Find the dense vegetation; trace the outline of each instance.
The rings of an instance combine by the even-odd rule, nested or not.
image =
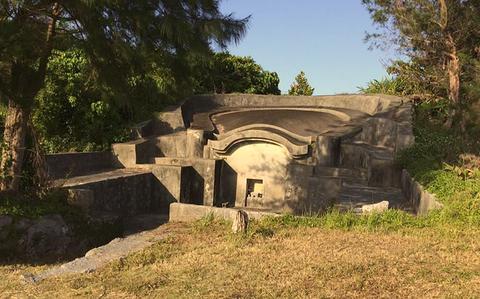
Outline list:
[[[280,80],[277,73],[264,70],[261,66],[256,63],[252,57],[244,57],[232,55],[228,53],[218,53],[214,54],[208,64],[202,69],[202,73],[197,76],[196,80],[198,85],[194,93],[235,93],[270,94],[279,95],[280,91],[278,87]]]

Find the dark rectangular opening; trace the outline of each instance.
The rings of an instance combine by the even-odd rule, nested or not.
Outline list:
[[[264,196],[264,187],[263,180],[259,179],[247,179],[246,188],[247,188],[246,193],[245,206],[249,206],[251,202],[255,202],[261,201]]]

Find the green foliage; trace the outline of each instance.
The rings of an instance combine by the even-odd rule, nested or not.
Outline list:
[[[262,94],[273,94],[277,95],[281,93],[278,87],[280,81],[277,73],[264,70],[261,66],[256,63],[252,57],[245,57],[232,55],[227,52],[213,54],[211,61],[207,62],[206,66],[200,68],[197,81],[198,86],[195,90],[196,93],[239,93]]]
[[[294,82],[292,84],[289,91],[289,95],[300,96],[310,96],[313,94],[314,90],[315,89],[310,86],[305,74],[302,70],[296,77]]]
[[[272,217],[261,219],[262,226],[275,230],[281,227],[319,227],[328,229],[361,230],[371,230],[394,231],[404,228],[419,227],[423,227],[427,224],[423,223],[423,218],[419,218],[399,210],[389,210],[383,213],[374,213],[362,215],[357,215],[352,212],[340,212],[337,210],[333,210],[321,215],[313,217],[295,216],[289,215],[278,217]]]
[[[3,1],[0,13],[0,95],[29,107],[33,102],[33,98],[43,86],[46,65],[52,49],[63,49],[75,46],[84,50],[98,76],[97,80],[104,82],[111,88],[118,100],[128,101],[128,82],[131,75],[144,73],[154,64],[164,67],[175,73],[175,78],[180,79],[186,75],[184,67],[188,58],[195,55],[204,55],[210,53],[212,46],[216,45],[223,49],[231,42],[238,42],[246,32],[248,18],[237,19],[231,14],[223,14],[220,10],[220,0],[204,1],[153,1],[149,0],[140,2],[124,1],[88,1],[56,2],[42,1]],[[55,32],[48,32],[49,24],[55,25]],[[54,15],[59,21],[51,23]],[[62,32],[54,37],[48,35]],[[14,81],[20,84],[9,84]]]
[[[400,96],[411,95],[415,93],[414,89],[410,86],[408,82],[398,78],[390,78],[386,77],[380,80],[373,80],[367,83],[367,87],[360,87],[359,90],[361,93],[370,94],[380,94],[395,95]]]
[[[160,110],[173,100],[166,96],[161,91],[169,91],[174,95],[172,84],[167,80],[172,80],[171,75],[167,74],[159,68],[149,74],[132,76],[128,82],[128,95],[135,105],[122,104],[115,99],[115,94],[106,86],[98,82],[91,64],[82,50],[74,49],[64,51],[55,51],[50,59],[44,87],[37,96],[36,107],[33,114],[34,123],[41,136],[42,146],[48,152],[109,150],[111,143],[124,141],[128,136],[128,128],[133,122],[150,118],[152,112]]]
[[[9,215],[15,217],[22,217],[32,219],[51,214],[76,214],[78,211],[74,208],[68,205],[66,201],[66,195],[65,191],[55,190],[45,195],[41,200],[31,200],[27,198],[21,198],[21,200],[12,195],[8,195],[0,197],[0,215]]]
[[[37,104],[33,114],[33,121],[42,138],[42,143],[47,152],[102,150],[107,149],[110,143],[118,136],[124,134],[126,124],[122,117],[118,106],[114,103],[112,94],[96,81],[91,71],[91,66],[81,50],[70,50],[63,52],[56,51],[52,56],[49,63],[45,86],[39,93],[37,97]]]

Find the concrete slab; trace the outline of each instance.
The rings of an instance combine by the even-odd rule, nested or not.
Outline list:
[[[170,206],[169,222],[193,222],[197,221],[210,214],[212,214],[217,218],[233,221],[239,209],[237,208],[222,208],[207,206],[196,205],[179,203],[172,203]],[[280,214],[255,210],[247,209],[243,209],[248,215],[249,219],[260,219],[264,217],[276,217],[281,216]]]

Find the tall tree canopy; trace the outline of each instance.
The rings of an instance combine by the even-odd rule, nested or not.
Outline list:
[[[420,92],[448,98],[452,104],[451,114],[447,122],[450,127],[454,119],[454,114],[467,105],[469,83],[476,79],[479,70],[478,63],[480,56],[480,0],[361,0],[369,11],[373,20],[379,27],[379,31],[366,37],[377,45],[394,44],[401,53],[407,57],[407,61],[396,61],[389,67],[389,72],[412,84]]]
[[[289,95],[302,96],[310,96],[314,93],[314,88],[311,87],[305,74],[302,70],[295,78],[295,80],[292,84],[289,91]]]
[[[227,52],[213,54],[213,57],[206,67],[202,69],[202,73],[199,77],[198,87],[196,91],[199,93],[235,93],[272,94],[279,95],[280,91],[278,87],[280,80],[277,73],[264,70],[252,57],[245,57],[232,55]]]
[[[248,19],[237,19],[231,14],[222,14],[219,9],[219,0],[147,0],[141,1],[119,0],[65,0],[61,1],[39,0],[0,0],[0,99],[8,104],[8,110],[5,122],[4,139],[5,145],[2,152],[0,189],[17,189],[24,156],[25,141],[32,107],[39,90],[43,87],[49,59],[54,49],[65,49],[74,46],[85,52],[94,69],[97,80],[104,82],[122,99],[122,95],[127,95],[126,89],[129,75],[160,67],[170,69],[176,78],[182,77],[188,57],[210,53],[212,44],[223,47],[232,42],[238,42],[245,33]]]

